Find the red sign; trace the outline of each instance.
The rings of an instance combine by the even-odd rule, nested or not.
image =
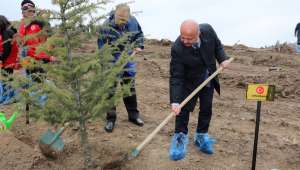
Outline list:
[[[259,94],[263,94],[265,90],[264,87],[260,86],[256,88],[256,92]]]

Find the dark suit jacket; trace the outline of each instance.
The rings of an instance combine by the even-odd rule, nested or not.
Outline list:
[[[205,74],[207,69],[211,75],[213,73],[217,70],[216,63],[216,59],[220,63],[229,58],[225,54],[223,46],[218,38],[216,33],[212,27],[208,24],[200,24],[200,36],[201,44],[200,49],[196,49],[189,47],[184,46],[179,36],[173,45],[171,51],[170,74],[170,103],[180,103],[199,85],[208,77]],[[212,82],[214,87],[216,91],[220,94],[220,85],[217,76]]]
[[[299,22],[296,26],[295,31],[295,37],[297,34],[299,38],[300,36],[299,37],[300,34],[300,24]]]

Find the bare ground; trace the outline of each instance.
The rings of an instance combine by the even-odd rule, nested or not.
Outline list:
[[[135,159],[124,164],[116,169],[129,170],[186,170],[190,169],[201,170],[242,170],[251,168],[251,164],[255,122],[256,102],[245,100],[245,88],[247,83],[268,83],[276,85],[276,98],[274,102],[264,102],[262,106],[261,122],[258,147],[257,170],[263,170],[275,168],[283,170],[300,170],[300,56],[290,52],[284,52],[278,53],[271,49],[258,49],[250,48],[242,46],[226,47],[227,53],[236,59],[228,69],[221,75],[222,96],[215,95],[214,102],[213,116],[210,128],[210,133],[217,141],[214,155],[208,156],[199,152],[192,142],[197,120],[197,108],[191,116],[189,127],[190,142],[186,159],[179,161],[171,161],[168,157],[168,149],[174,127],[174,119],[167,125],[142,152],[140,156]],[[170,46],[164,46],[154,41],[147,44],[145,53],[138,58],[137,92],[140,112],[145,122],[145,126],[141,128],[127,122],[127,114],[122,103],[118,107],[118,118],[115,130],[112,134],[107,134],[103,129],[105,122],[99,119],[88,124],[90,142],[93,152],[93,159],[96,169],[102,169],[103,165],[111,161],[113,155],[126,153],[136,146],[170,113],[168,84],[170,53]],[[38,147],[38,139],[47,128],[54,128],[45,122],[32,120],[30,125],[25,125],[25,117],[21,115],[10,132],[0,134],[0,169],[19,170],[29,170],[83,169],[83,162],[78,129],[74,128],[68,128],[62,137],[66,144],[65,150],[56,161],[43,157]],[[0,111],[10,112],[12,106],[1,106]]]

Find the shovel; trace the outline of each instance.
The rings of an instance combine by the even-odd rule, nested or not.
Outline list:
[[[173,112],[167,116],[163,121],[162,123],[158,125],[155,130],[150,133],[142,143],[135,148],[129,153],[124,153],[126,154],[116,156],[112,161],[108,163],[103,166],[103,169],[111,169],[119,167],[126,161],[129,161],[135,158],[139,155],[141,151],[156,135],[171,119],[171,118],[175,116],[175,113]],[[204,87],[215,77],[225,68],[221,67],[210,76],[192,92],[180,105],[179,107],[181,108],[191,100],[200,90]],[[229,62],[231,62],[235,59],[230,57]]]
[[[52,158],[57,158],[58,155],[63,151],[64,147],[64,143],[60,136],[62,135],[67,125],[67,123],[64,127],[60,128],[57,132],[53,132],[49,129],[43,134],[39,141],[39,146],[41,150],[42,153],[46,156]]]

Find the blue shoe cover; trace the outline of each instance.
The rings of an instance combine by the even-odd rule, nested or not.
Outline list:
[[[16,94],[15,90],[11,89],[13,88],[9,88],[7,89],[6,90],[6,97],[2,104],[5,105],[12,103],[14,100],[13,99],[15,98]]]
[[[187,147],[189,142],[188,135],[185,134],[181,132],[179,133],[175,133],[173,137],[172,138],[171,145],[169,151],[169,158],[172,160],[180,160],[184,158],[186,154],[187,150]]]
[[[5,94],[4,84],[1,82],[0,83],[0,104],[4,101],[6,97]]]
[[[296,47],[297,53],[299,53],[300,55],[300,44],[297,44]]]
[[[38,97],[38,101],[39,105],[44,106],[46,102],[48,97],[46,96],[48,95],[42,95]]]
[[[201,152],[208,154],[213,154],[214,152],[213,145],[215,142],[216,141],[207,134],[209,133],[196,133],[194,137],[194,143]]]
[[[16,96],[16,92],[9,86],[5,84],[2,82],[0,82],[0,104],[4,104],[3,105],[11,103],[13,101],[12,99]]]
[[[44,106],[46,102],[48,97],[47,96],[46,94],[43,94],[39,96],[35,96],[37,95],[37,92],[30,92],[29,95],[31,97],[37,97],[37,102],[39,106]]]

